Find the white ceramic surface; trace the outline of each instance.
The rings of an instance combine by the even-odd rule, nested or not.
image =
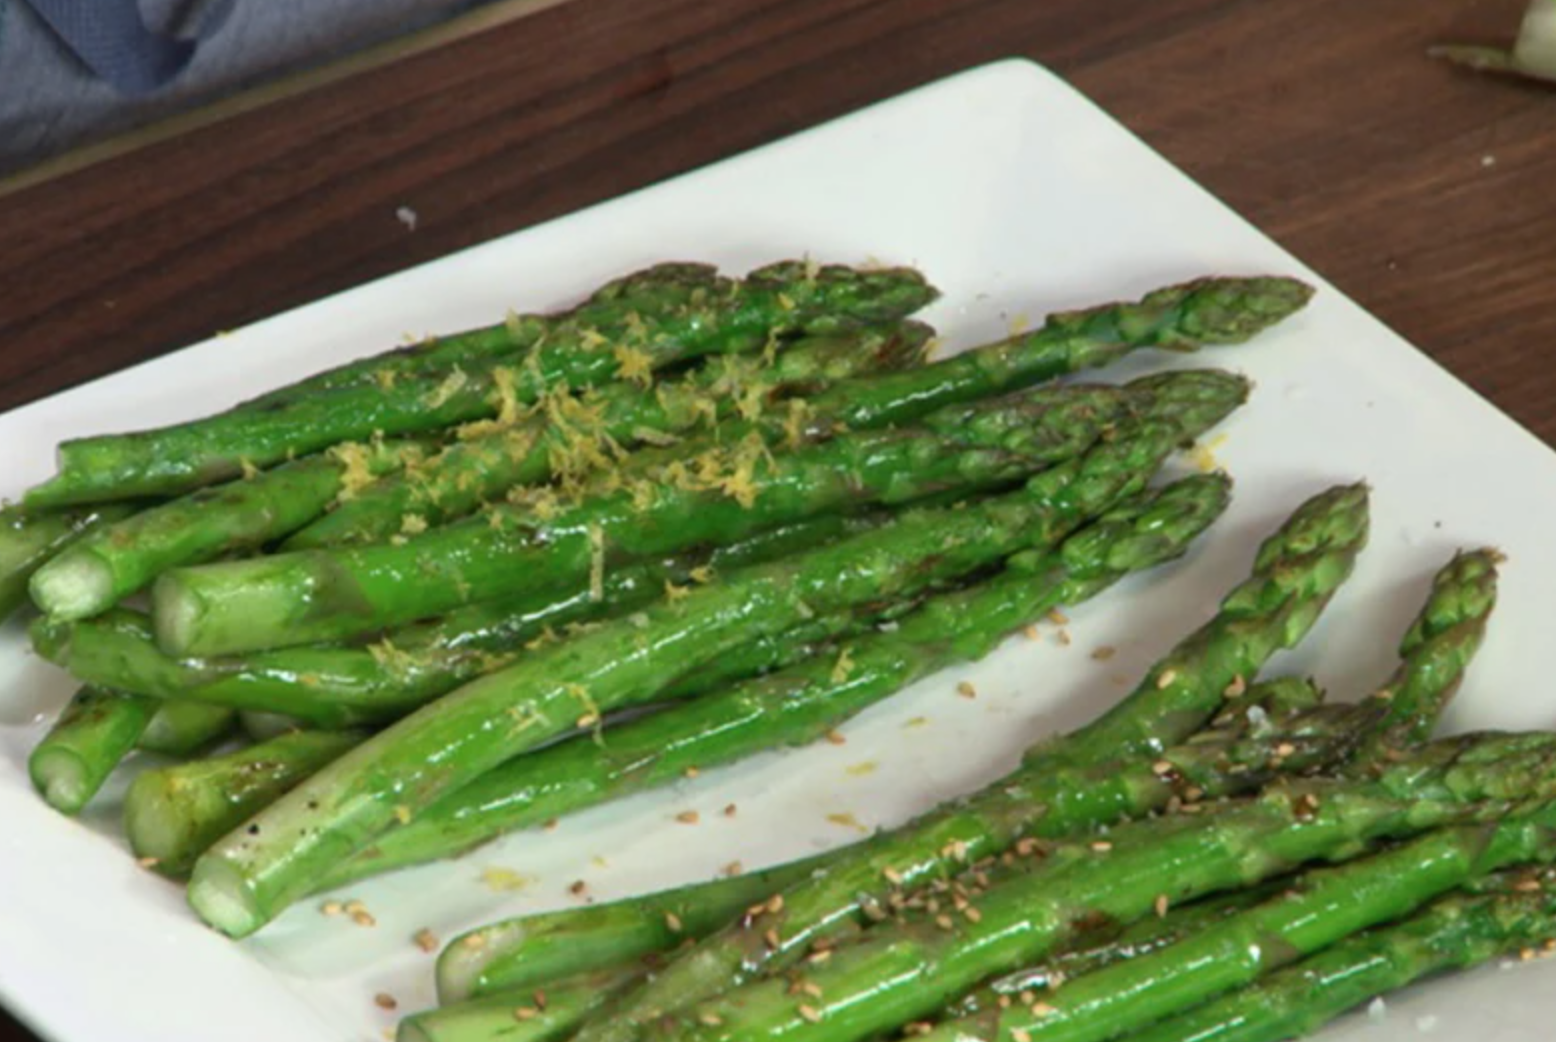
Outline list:
[[[52,813],[29,790],[24,757],[72,685],[28,652],[19,625],[0,630],[0,995],[51,1040],[333,1042],[380,1039],[395,1020],[372,1000],[387,991],[408,1011],[430,1002],[432,960],[410,941],[423,926],[442,936],[498,916],[569,905],[568,883],[583,878],[598,900],[710,876],[735,858],[752,868],[854,839],[861,828],[892,824],[1006,771],[1024,745],[1106,706],[1244,571],[1257,540],[1308,493],[1365,476],[1375,485],[1373,548],[1306,646],[1276,666],[1314,672],[1339,696],[1350,697],[1381,676],[1433,570],[1458,546],[1494,543],[1510,554],[1499,615],[1449,726],[1552,726],[1556,699],[1546,677],[1556,571],[1556,458],[1544,447],[1206,193],[1062,82],[1033,65],[1011,61],[967,73],[714,167],[319,302],[0,417],[0,495],[14,495],[49,473],[52,445],[66,436],[162,424],[209,411],[266,387],[419,333],[487,323],[510,307],[533,310],[565,305],[605,278],[669,257],[714,261],[735,271],[801,253],[825,260],[918,263],[946,293],[931,315],[953,347],[977,343],[1051,310],[1113,299],[1204,272],[1300,274],[1321,288],[1307,312],[1251,345],[1186,359],[1140,358],[1115,375],[1189,363],[1237,366],[1258,381],[1255,401],[1226,427],[1214,454],[1239,480],[1235,508],[1180,566],[1136,581],[1073,614],[1073,646],[1016,638],[988,661],[927,680],[843,728],[848,742],[771,755],[566,820],[555,832],[518,834],[461,862],[412,871],[352,888],[378,918],[373,930],[299,906],[253,941],[233,945],[201,927],[185,909],[179,889],[135,867],[116,831],[116,788],[77,824]],[[1402,1042],[1423,1037],[1521,1042],[1547,1039],[1556,1004],[1551,969],[1535,964],[1452,979],[1390,1001],[1385,1019],[1351,1018],[1324,1037]],[[495,890],[481,878],[492,867],[518,875],[519,888]],[[700,808],[701,825],[676,824],[675,813]],[[1102,644],[1119,649],[1105,664],[1087,654]],[[961,679],[977,685],[975,701],[954,694]]]

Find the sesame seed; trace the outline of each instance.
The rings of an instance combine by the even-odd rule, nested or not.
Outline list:
[[[1015,1042],[1031,1042],[1031,1036],[1029,1032],[1021,1029],[1012,1029],[1012,1037]]]
[[[332,900],[324,902],[319,909],[320,913],[326,916],[338,916],[344,911],[343,906],[340,901]]]
[[[1029,1006],[1036,1001],[1036,996],[1034,992],[1030,990],[1024,990],[1020,992],[1020,1001],[1023,1006]]]
[[[513,1012],[514,1018],[519,1021],[527,1021],[532,1019],[539,1015],[539,1011],[530,1005],[516,1008]]]
[[[1028,857],[1033,856],[1039,853],[1040,847],[1038,842],[1035,838],[1029,837],[1023,837],[1016,842],[1015,846],[1015,850],[1018,855],[1024,857]],[[979,884],[986,886],[986,882]]]
[[[731,877],[738,876],[742,874],[744,870],[743,863],[739,860],[729,862],[722,869],[724,875]]]
[[[694,766],[689,766],[682,771],[685,778],[692,779],[698,777],[700,773],[699,769]]]
[[[587,884],[584,880],[580,879],[573,882],[569,887],[569,892],[576,896],[581,896],[587,892]]]
[[[1230,684],[1224,689],[1223,693],[1224,697],[1233,699],[1241,697],[1247,691],[1247,682],[1241,674],[1237,674]]]
[[[730,803],[724,807],[722,812],[725,817],[735,817],[738,809],[736,803]]]
[[[675,817],[676,821],[683,824],[693,825],[698,824],[700,820],[700,816],[698,812],[694,810],[689,810],[678,813]]]
[[[1282,758],[1289,757],[1295,753],[1296,747],[1291,742],[1280,742],[1275,749],[1275,754]]]
[[[825,737],[827,742],[834,745],[843,745],[847,743],[847,738],[841,732],[834,730],[830,730]]]
[[[376,919],[369,913],[365,911],[359,911],[351,914],[352,921],[357,925],[363,927],[372,927],[376,926]]]
[[[680,933],[684,927],[682,921],[674,912],[667,912],[664,917],[666,925],[672,932]]]
[[[554,831],[559,825],[559,819],[555,818],[550,818],[542,826],[545,831]]]
[[[586,728],[591,727],[599,721],[599,717],[596,713],[589,712],[578,717],[575,723],[578,728]]]
[[[1103,645],[1093,650],[1090,657],[1097,661],[1107,661],[1114,657],[1117,649],[1112,646],[1108,645]]]
[[[807,958],[808,963],[817,964],[826,962],[832,955],[831,949],[822,949],[812,952]]]
[[[1040,1016],[1044,1017],[1053,1015],[1058,1010],[1053,1006],[1043,1002],[1030,1003],[1030,1011],[1033,1016]]]
[[[765,903],[765,910],[771,914],[776,914],[784,909],[784,899],[782,894],[775,894]]]
[[[1174,771],[1174,765],[1170,762],[1166,760],[1158,760],[1152,766],[1153,773],[1159,776],[1164,776],[1170,774]]]
[[[136,864],[141,868],[148,869],[154,868],[161,863],[159,858],[152,856],[138,858]]]
[[[547,997],[544,989],[536,989],[533,993],[532,997],[536,1007],[543,1011],[547,1008]]]
[[[1033,641],[1041,639],[1041,634],[1037,626],[1033,625],[1028,625],[1023,628],[1022,632],[1026,639]]]
[[[1154,901],[1154,906],[1155,914],[1160,918],[1166,916],[1170,906],[1170,901],[1168,895],[1164,894],[1159,894]]]
[[[953,929],[954,923],[949,915],[941,914],[934,917],[934,921],[939,928],[948,931]]]
[[[801,986],[801,991],[813,997],[819,998],[823,996],[823,990],[821,986],[813,981],[804,981]]]
[[[344,906],[344,911],[349,914],[353,915],[367,911],[366,906],[359,900],[354,900],[347,902]]]
[[[961,681],[956,686],[956,691],[959,696],[969,699],[973,699],[977,697],[977,692],[975,686],[971,683],[967,681]]]
[[[882,875],[891,883],[895,885],[901,885],[903,878],[900,872],[889,866],[882,870]]]
[[[487,939],[485,935],[481,933],[474,933],[466,936],[460,942],[462,946],[473,950],[484,948],[487,943]]]
[[[763,937],[764,942],[769,949],[777,950],[781,945],[781,939],[776,928],[769,928],[764,932]]]
[[[1111,842],[1100,840],[1089,844],[1093,851],[1101,853],[1110,851],[1113,846]]]
[[[1542,885],[1537,879],[1528,878],[1520,880],[1514,884],[1513,889],[1520,892],[1538,892],[1543,889]]]
[[[699,1022],[707,1026],[715,1027],[723,1025],[723,1019],[716,1014],[709,1012],[700,1013],[698,1017]]]
[[[424,952],[432,953],[438,950],[439,943],[437,938],[429,928],[423,928],[414,934],[412,939],[416,946]]]
[[[908,1023],[903,1029],[905,1034],[914,1035],[927,1035],[933,1030],[933,1026],[929,1022],[918,1021]]]
[[[1062,646],[1069,646],[1073,643],[1073,639],[1067,628],[1062,628],[1057,631],[1056,638],[1058,644]]]
[[[1061,626],[1067,624],[1070,620],[1063,612],[1057,609],[1053,609],[1048,612],[1046,617],[1051,623]]]
[[[386,1010],[393,1010],[397,1008],[398,1004],[396,999],[391,995],[385,992],[381,992],[375,995],[374,1000],[375,1004],[380,1008]]]
[[[982,918],[982,913],[975,907],[970,905],[962,910],[962,914],[971,922],[976,924],[980,922]]]
[[[1160,673],[1157,678],[1155,686],[1159,689],[1164,689],[1174,683],[1178,677],[1178,672],[1172,668],[1168,668]]]
[[[997,1001],[999,1008],[1003,1009],[1007,1009],[1011,1007],[1014,1002],[1008,994],[1000,994]]]
[[[394,808],[393,814],[396,820],[402,825],[410,823],[412,812],[408,806],[399,805]]]
[[[821,1021],[822,1015],[820,1011],[811,1006],[802,1004],[798,1008],[799,1015],[805,1020],[811,1023],[817,1023]]]

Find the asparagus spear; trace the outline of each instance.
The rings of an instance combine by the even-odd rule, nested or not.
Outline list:
[[[45,562],[93,529],[131,515],[135,508],[128,504],[105,504],[101,506],[71,511],[23,511],[14,507],[0,510],[0,622],[4,622],[26,602],[30,578]]]
[[[1481,827],[1446,832],[1472,852],[1466,862],[1490,868],[1500,859],[1540,853],[1556,817],[1552,741],[1515,734],[1443,743],[1381,770],[1377,781],[1311,782],[1275,787],[1257,799],[1204,812],[1124,824],[1101,840],[1039,851],[1026,874],[1014,874],[984,894],[970,893],[971,916],[957,913],[929,923],[884,924],[803,972],[808,988],[797,1002],[786,979],[763,979],[659,1021],[671,1039],[756,1039],[781,1036],[801,1042],[862,1038],[923,1019],[983,978],[1036,960],[1075,937],[1090,916],[1133,922],[1162,905],[1254,883],[1315,859],[1345,860],[1373,841],[1415,836],[1426,830],[1473,823]]]
[[[772,459],[761,442],[746,441],[682,464],[679,484],[644,483],[646,502],[637,488],[595,495],[543,521],[525,508],[504,508],[415,537],[404,544],[307,551],[168,571],[152,589],[158,644],[176,655],[208,655],[350,637],[522,590],[556,589],[594,576],[602,581],[606,563],[729,540],[804,517],[874,502],[898,503],[944,491],[991,488],[1080,453],[1126,413],[1136,396],[1116,388],[1079,387],[1035,391],[968,409],[957,405],[927,418],[919,427],[848,435]],[[1182,377],[1173,387],[1195,381],[1226,386],[1228,378],[1204,373]],[[712,473],[706,481],[692,481],[690,468]]]
[[[1428,740],[1482,641],[1496,598],[1498,552],[1485,549],[1457,555],[1435,575],[1428,599],[1403,638],[1400,648],[1401,664],[1389,681],[1370,697],[1387,707],[1378,727],[1357,750],[1356,761],[1362,767],[1390,753]]]
[[[680,379],[661,381],[650,395],[634,384],[610,384],[584,397],[548,396],[544,409],[511,425],[456,441],[423,467],[385,479],[290,537],[285,547],[292,550],[383,541],[401,532],[407,517],[434,526],[466,515],[515,486],[556,478],[573,485],[592,472],[613,465],[621,445],[677,439],[676,435],[734,413],[757,412],[781,395],[791,395],[859,373],[892,369],[919,359],[932,331],[918,322],[805,339],[768,361],[736,355],[718,356]]]
[[[323,454],[306,457],[254,476],[201,490],[96,529],[56,555],[32,576],[29,590],[39,607],[56,619],[71,620],[96,615],[144,586],[169,567],[206,562],[231,552],[259,547],[299,528],[323,513],[333,500],[351,497],[362,484],[424,458],[428,445],[418,441],[375,441],[334,446]]]
[[[198,855],[273,798],[357,744],[364,736],[354,732],[292,732],[221,756],[194,760],[141,773],[131,784],[124,801],[124,825],[132,851],[140,858],[152,860],[160,873],[177,876],[186,873]]]
[[[829,266],[812,273],[802,264],[785,262],[754,271],[739,284],[704,274],[663,288],[670,303],[650,314],[630,306],[599,321],[559,322],[519,363],[487,362],[439,376],[418,376],[397,380],[390,386],[346,386],[257,409],[241,409],[189,423],[147,431],[66,441],[59,448],[59,474],[23,497],[28,508],[50,507],[140,495],[170,495],[242,474],[245,465],[265,467],[345,441],[421,432],[492,417],[507,421],[549,389],[592,386],[618,377],[649,376],[652,370],[692,356],[758,349],[772,337],[805,332],[829,332],[855,324],[896,320],[926,305],[936,294],[915,271],[900,268],[865,272]]]
[[[1126,575],[1176,558],[1225,508],[1230,484],[1220,476],[1199,476],[1124,503],[1050,553],[1025,562],[978,586],[936,597],[888,631],[861,635],[834,657],[812,660],[610,730],[604,749],[576,741],[513,760],[436,802],[413,824],[386,834],[327,877],[332,887],[363,876],[462,852],[503,832],[538,824],[581,808],[679,779],[689,767],[708,769],[775,746],[795,746],[818,740],[845,720],[918,679],[954,663],[986,656],[1007,634],[1061,604],[1076,604],[1099,594]]]
[[[562,593],[531,594],[461,609],[437,621],[404,627],[367,646],[298,647],[228,659],[178,659],[157,648],[149,617],[121,608],[90,620],[65,625],[41,618],[32,625],[33,644],[38,653],[85,681],[150,696],[291,715],[315,727],[341,729],[388,721],[518,657],[525,646],[574,624],[631,611],[662,596],[667,584],[683,588],[706,576],[813,548],[845,535],[868,531],[882,522],[882,514],[853,516],[827,515],[780,527],[714,551],[624,565],[605,574],[596,601],[587,587]]]
[[[1444,829],[1343,867],[1310,873],[1295,888],[1164,949],[1079,978],[1030,1008],[1019,1003],[941,1024],[926,1036],[933,1042],[992,1040],[1024,1032],[1034,1039],[1097,1042],[1136,1030],[1238,987],[1360,931],[1410,914],[1428,901],[1499,868],[1526,861],[1547,861],[1556,856],[1556,839],[1547,826],[1556,819],[1556,809],[1498,823],[1489,832],[1483,824]]]
[[[672,316],[685,302],[687,288],[727,285],[709,265],[667,261],[606,282],[576,307],[555,313],[525,314],[511,313],[499,324],[425,338],[418,343],[356,360],[313,375],[240,404],[239,409],[260,410],[332,389],[357,385],[392,386],[399,378],[447,372],[456,366],[467,366],[511,358],[533,348],[556,327],[573,336],[578,328],[610,327],[621,322],[630,310],[643,316],[658,315]]]
[[[207,922],[234,937],[251,933],[304,891],[319,875],[449,791],[468,783],[507,759],[604,712],[650,699],[675,673],[757,636],[783,630],[816,615],[907,592],[935,581],[967,573],[1028,545],[1046,545],[1142,486],[1172,446],[1217,421],[1235,406],[1244,389],[1214,381],[1199,385],[1199,399],[1157,397],[1154,416],[1132,432],[1033,479],[1021,491],[963,508],[909,511],[880,529],[774,564],[758,566],[645,611],[641,619],[614,622],[537,653],[518,666],[491,674],[418,711],[346,754],[213,847],[196,864],[189,890],[190,903]]]
[[[652,982],[613,1005],[611,1017],[590,1023],[579,1035],[580,1042],[618,1042],[660,1016],[727,988],[751,972],[780,970],[798,960],[810,945],[862,921],[872,905],[879,906],[897,880],[911,886],[959,872],[964,859],[996,854],[1037,830],[1059,835],[1132,811],[1139,813],[1161,806],[1175,794],[1169,771],[1159,776],[1146,769],[1145,789],[1138,794],[1117,760],[1136,758],[1141,768],[1154,762],[1164,746],[1188,736],[1276,651],[1298,642],[1351,569],[1367,531],[1366,496],[1360,488],[1333,489],[1308,501],[1258,549],[1252,575],[1227,596],[1218,615],[1167,655],[1134,692],[1099,721],[1066,738],[1036,746],[1021,769],[971,797],[860,845],[814,878],[786,892],[780,909],[730,926],[677,957]],[[1052,789],[1059,769],[1109,764],[1101,773],[1122,788],[1092,786],[1090,778],[1062,789]],[[1114,739],[1111,746],[1092,738],[1101,729]]]
[[[126,753],[133,749],[155,710],[155,703],[139,697],[87,686],[78,690],[49,731],[28,757],[28,770],[33,784],[51,806],[65,814],[75,814],[85,807]]]
[[[1556,882],[1547,869],[1537,874],[1522,871],[1503,874],[1490,893],[1450,893],[1403,922],[1374,928],[1347,939],[1244,988],[1129,1035],[1128,1042],[1275,1042],[1313,1032],[1348,1010],[1379,995],[1439,972],[1473,967],[1504,954],[1544,947],[1556,939]],[[447,1042],[467,1042],[466,1037],[444,1036]]]

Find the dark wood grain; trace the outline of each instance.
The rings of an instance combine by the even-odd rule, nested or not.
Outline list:
[[[1424,47],[1443,38],[1495,38],[1514,27],[1523,0],[1117,0],[1104,6],[1076,0],[575,0],[552,10],[0,199],[0,409],[8,408],[244,323],[699,166],[975,64],[1018,53],[1048,64],[1345,291],[1546,440],[1556,443],[1556,205],[1556,95],[1457,72],[1424,59]],[[412,234],[394,216],[403,204],[420,215]]]

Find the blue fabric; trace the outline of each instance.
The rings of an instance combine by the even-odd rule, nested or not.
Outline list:
[[[147,36],[194,41],[191,57],[158,88],[127,94],[95,71],[88,58],[37,12],[42,0],[0,0],[0,176],[85,144],[199,106],[232,93],[446,19],[484,0],[138,0],[139,27]],[[103,14],[113,7],[129,11],[132,0],[52,0],[52,5]],[[169,71],[166,57],[146,64],[131,83],[145,83]]]
[[[186,68],[196,52],[197,40],[218,31],[233,7],[232,0],[226,0],[206,16],[195,39],[176,38],[153,30],[145,22],[137,0],[24,0],[88,69],[126,97],[149,93],[163,86]]]

